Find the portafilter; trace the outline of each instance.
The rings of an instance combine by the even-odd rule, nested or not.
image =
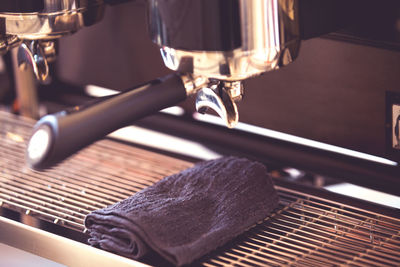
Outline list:
[[[36,125],[29,143],[26,155],[28,164],[35,169],[42,169],[50,167],[86,146],[112,132],[158,110],[178,103],[190,95],[196,95],[196,109],[203,114],[209,108],[215,110],[225,122],[228,127],[233,127],[238,121],[238,113],[236,102],[241,99],[243,92],[242,80],[285,66],[297,57],[300,42],[298,8],[298,0],[169,0],[148,0],[148,11],[150,35],[153,41],[160,46],[161,54],[166,66],[176,73],[155,80],[125,91],[120,94],[97,101],[93,104],[75,108],[43,117]]]

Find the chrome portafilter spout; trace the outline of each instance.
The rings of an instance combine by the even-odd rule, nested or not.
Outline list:
[[[196,110],[200,113],[204,114],[210,109],[214,110],[220,117],[228,128],[232,128],[235,127],[239,120],[239,115],[237,106],[236,102],[241,101],[243,94],[243,84],[239,81],[234,82],[220,81],[212,83],[207,87],[202,88],[197,92],[196,101]]]
[[[21,69],[31,68],[33,72],[34,76],[38,82],[42,84],[46,84],[50,82],[49,69],[49,63],[55,62],[56,56],[56,45],[57,40],[31,40],[22,42],[18,48],[17,55],[17,66]]]

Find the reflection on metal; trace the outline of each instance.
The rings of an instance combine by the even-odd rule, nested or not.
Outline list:
[[[15,48],[11,50],[12,56],[14,75],[15,85],[17,96],[18,109],[20,114],[26,117],[35,118],[39,118],[39,106],[37,92],[37,82],[35,74],[33,67],[34,63],[32,64],[24,62],[20,62],[20,48]]]
[[[12,54],[14,73],[14,78],[20,114],[28,117],[35,118],[39,118],[39,106],[37,96],[37,81],[43,84],[47,84],[51,82],[51,78],[49,74],[49,67],[48,63],[55,61],[56,57],[56,40],[34,40],[28,41],[26,40],[21,42],[19,46],[13,49]]]
[[[13,35],[3,36],[0,31],[0,56],[4,55],[6,53],[11,49],[15,47],[21,43],[21,41],[18,37]]]
[[[15,267],[19,266],[21,267],[25,266],[48,267],[68,267],[66,266],[49,260],[39,256],[4,244],[5,243],[0,243],[0,250],[2,255],[1,260],[1,266],[10,266]]]
[[[320,149],[336,153],[347,156],[358,158],[364,160],[392,166],[398,166],[398,162],[389,159],[353,150],[337,146],[332,145],[317,141],[305,138],[300,137],[293,135],[256,126],[250,124],[239,122],[236,129],[246,132],[275,139],[293,143],[318,149]],[[216,117],[208,114],[204,115],[199,115],[198,113],[194,113],[193,116],[194,119],[216,125],[223,125],[220,120]]]
[[[46,232],[2,217],[0,217],[0,242],[5,244],[37,255],[67,266],[83,266],[127,266],[144,267],[148,265],[112,254],[69,239]]]
[[[215,110],[223,120],[228,127],[234,127],[238,120],[238,112],[235,102],[241,99],[243,89],[240,81],[289,64],[297,57],[300,45],[300,34],[298,8],[298,0],[241,0],[237,2],[240,12],[239,19],[241,42],[241,47],[228,51],[194,51],[167,46],[162,43],[163,38],[168,40],[168,36],[164,36],[168,31],[153,32],[155,41],[161,46],[160,50],[165,65],[172,70],[206,78],[223,82],[226,89],[219,92],[210,89],[210,84],[198,92],[196,103],[197,110],[202,113],[208,108]],[[164,22],[162,16],[155,16],[152,23],[156,24],[161,29]],[[156,2],[151,5],[152,10],[158,8]],[[227,92],[229,97],[224,96]]]
[[[22,138],[20,135],[19,135],[12,132],[7,132],[6,135],[7,138],[13,140],[13,141],[21,143],[24,142],[23,136]]]
[[[48,83],[50,78],[49,75],[49,69],[48,62],[50,59],[50,62],[55,60],[55,54],[56,54],[54,41],[40,41],[34,40],[32,41],[26,41],[21,44],[18,49],[17,61],[19,68],[23,71],[28,69],[32,70],[37,80],[42,83]]]
[[[23,12],[19,13],[7,12],[0,12],[0,53],[1,56],[13,48],[13,54],[14,76],[19,108],[20,113],[25,116],[35,118],[39,118],[39,110],[37,98],[37,87],[36,80],[42,83],[50,83],[48,63],[55,60],[56,50],[54,40],[65,35],[73,33],[85,26],[93,24],[100,20],[104,11],[104,5],[103,0],[42,0],[43,5],[40,10],[33,12]],[[24,1],[20,1],[16,6],[21,5],[23,10]],[[29,7],[32,2],[26,1]]]
[[[103,11],[103,0],[60,0],[56,1],[52,0],[43,0],[44,4],[43,10],[38,12],[24,13],[0,13],[0,19],[4,24],[5,32],[1,33],[0,34],[17,36],[21,39],[33,40],[42,39],[53,39],[75,32],[88,24],[92,24],[96,22],[101,18]]]
[[[386,193],[371,189],[348,183],[337,183],[339,184],[334,184],[323,187],[328,190],[336,193],[345,195],[356,198],[363,199],[386,206],[389,206],[400,210],[400,196],[391,195]]]
[[[83,27],[91,25],[97,22],[102,18],[104,11],[104,0],[42,0],[43,4],[43,9],[36,12],[20,13],[4,12],[0,12],[0,25],[3,25],[0,29],[0,55],[4,54],[8,51],[20,44],[21,40],[53,40],[68,34],[74,33]],[[50,54],[47,50],[52,48],[42,42],[41,47],[45,54],[49,60]],[[28,45],[29,49],[35,55],[40,56],[40,51],[36,53],[32,51],[39,49]],[[16,5],[23,5],[23,1],[21,1]],[[29,7],[31,1],[26,1]]]
[[[136,126],[129,126],[120,129],[110,134],[109,137],[135,144],[137,144],[151,148],[160,149],[167,152],[176,153],[181,155],[204,160],[209,160],[221,157],[222,155],[207,147],[199,143],[163,133],[148,129]],[[165,110],[164,108],[161,112],[175,115],[175,111]]]
[[[186,94],[187,96],[191,95],[195,93],[200,89],[207,86],[209,83],[209,79],[203,76],[200,76],[188,74],[185,74],[180,76],[186,90]]]
[[[211,81],[207,78],[203,76],[198,76],[190,74],[181,75],[181,77],[188,96],[197,93],[196,100],[196,110],[203,114],[209,109],[214,110],[222,119],[227,127],[232,128],[238,123],[239,117],[237,106],[235,102],[241,100],[243,95],[243,86],[241,81],[220,81],[220,82],[213,80]]]
[[[20,220],[23,224],[38,228],[40,228],[40,221],[34,217],[30,216],[29,217],[30,211],[31,210],[28,210],[24,213],[26,214],[21,214],[20,219]]]
[[[161,47],[161,54],[164,60],[165,65],[173,70],[185,73],[191,73],[221,80],[236,81],[245,79],[272,70],[277,69],[292,62],[297,56],[300,45],[298,9],[298,4],[297,0],[267,0],[263,1],[253,0],[240,0],[240,20],[242,41],[241,39],[242,46],[232,51],[191,51],[176,49],[164,46]],[[185,62],[193,62],[193,64],[185,64]]]
[[[217,87],[213,89],[209,88],[204,88],[200,90],[197,94],[196,101],[196,108],[198,112],[203,114],[209,109],[214,110],[222,119],[227,127],[232,128],[238,123],[239,117],[237,106],[225,89]]]

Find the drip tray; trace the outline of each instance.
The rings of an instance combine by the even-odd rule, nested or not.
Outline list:
[[[121,200],[169,175],[190,167],[193,163],[107,139],[95,143],[49,171],[43,172],[36,172],[27,168],[24,161],[25,147],[34,122],[0,111],[0,206],[80,232],[85,232],[83,224],[84,217],[90,212]],[[260,265],[279,266],[283,265],[322,266],[348,265],[357,266],[371,265],[386,266],[396,266],[400,261],[400,217],[381,212],[372,204],[354,205],[343,197],[340,201],[321,197],[317,189],[310,193],[305,190],[300,191],[277,181],[276,188],[280,197],[280,205],[271,216],[228,244],[198,261],[198,265],[211,266],[249,266]],[[0,217],[2,226],[0,230],[0,242],[8,243],[13,246],[19,247],[67,265],[82,265],[81,258],[70,256],[84,251],[96,258],[103,257],[132,266],[139,266],[140,263],[99,250],[71,240],[61,241],[69,248],[58,247],[57,253],[48,253],[42,251],[52,251],[52,243],[65,239],[19,223]],[[35,234],[43,237],[35,240],[54,240],[30,247],[24,240],[24,235],[34,239]],[[5,235],[6,230],[16,233]]]

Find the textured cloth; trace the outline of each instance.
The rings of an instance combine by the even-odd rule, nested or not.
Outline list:
[[[136,259],[142,257],[150,248],[175,265],[187,264],[229,241],[269,215],[278,203],[278,196],[264,165],[244,159],[233,157],[225,157],[220,159],[203,162],[181,172],[167,177],[126,199],[103,209],[92,212],[85,218],[85,225],[89,231],[91,237],[88,242],[92,245],[121,255]]]

